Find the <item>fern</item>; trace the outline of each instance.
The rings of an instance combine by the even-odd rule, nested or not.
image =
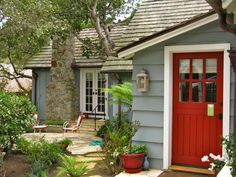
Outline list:
[[[76,158],[71,156],[63,155],[65,156],[61,155],[60,157],[62,161],[60,166],[57,168],[58,170],[57,176],[68,175],[71,177],[80,177],[85,173],[88,171],[88,165],[85,163],[83,163],[78,166],[77,163]]]

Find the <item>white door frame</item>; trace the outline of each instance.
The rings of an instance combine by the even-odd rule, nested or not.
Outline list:
[[[222,43],[220,44],[214,44],[192,45],[184,45],[170,46],[166,46],[164,50],[164,124],[163,147],[163,168],[166,169],[171,165],[172,153],[172,115],[173,107],[172,109],[173,95],[173,53],[206,52],[215,52],[220,51],[224,52],[223,65],[223,122],[223,136],[229,135],[230,131],[230,74],[230,60],[228,51],[230,48],[230,43]],[[223,152],[223,147],[222,150]]]
[[[97,77],[94,78],[95,73],[97,75],[100,71],[100,69],[98,68],[81,68],[80,71],[80,110],[81,112],[85,112],[85,94],[86,96],[85,89],[85,73],[89,72],[93,73],[93,79],[95,80],[96,79],[95,83],[97,86]],[[108,116],[108,93],[105,93],[105,109],[106,119]],[[106,89],[108,86],[108,76],[109,75],[105,74],[106,82],[107,80],[106,85]],[[102,117],[103,119],[103,116],[96,116],[98,117]],[[93,97],[93,102],[95,101]]]

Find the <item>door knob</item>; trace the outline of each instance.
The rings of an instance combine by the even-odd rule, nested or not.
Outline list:
[[[218,113],[218,117],[221,121],[223,118],[223,114],[221,112],[219,115]]]

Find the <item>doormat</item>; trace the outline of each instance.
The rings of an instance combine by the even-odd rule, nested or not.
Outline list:
[[[164,172],[160,175],[157,177],[213,177],[213,175],[196,174],[194,173],[178,172],[176,171],[166,171]]]

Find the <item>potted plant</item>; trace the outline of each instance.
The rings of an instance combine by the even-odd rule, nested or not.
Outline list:
[[[121,161],[125,172],[130,173],[137,173],[141,171],[143,167],[144,158],[147,153],[147,150],[146,145],[140,144],[136,144],[138,145],[132,145],[129,147],[124,149],[124,151],[120,156]]]
[[[124,147],[123,148],[120,155],[120,159],[122,163],[122,165],[124,169],[127,173],[137,173],[141,171],[142,170],[144,158],[147,153],[147,150],[146,145],[140,144],[132,145],[132,137],[134,136],[138,129],[140,125],[141,124],[137,121],[135,121],[130,123],[130,131],[127,133],[129,134],[128,139],[128,145]],[[121,139],[124,139],[124,137],[121,137]],[[126,135],[125,135],[126,137],[128,136]]]
[[[67,139],[64,139],[58,142],[58,144],[61,149],[61,150],[66,151],[67,147],[72,143],[72,140],[65,138]]]

